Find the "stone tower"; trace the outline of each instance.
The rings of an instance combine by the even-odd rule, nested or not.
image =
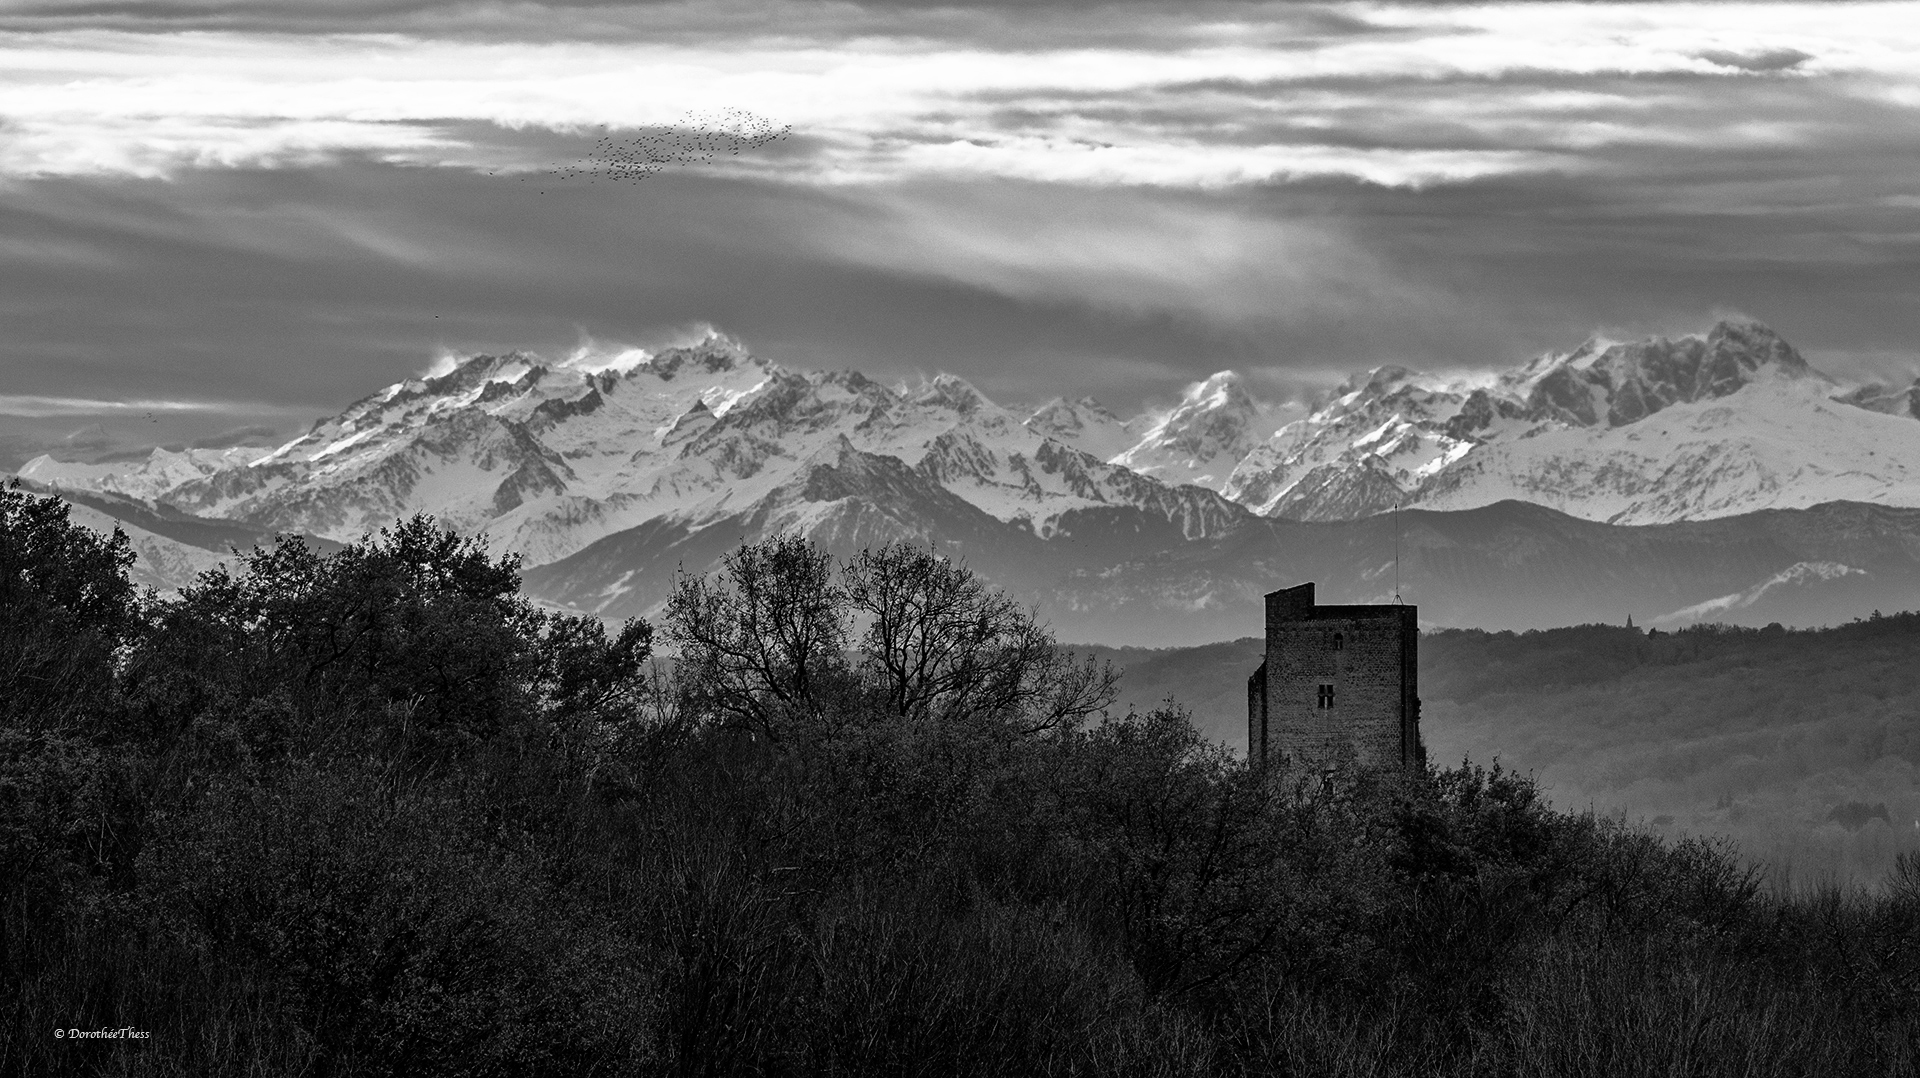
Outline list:
[[[1265,595],[1265,660],[1248,681],[1248,750],[1251,763],[1316,768],[1333,764],[1350,753],[1360,766],[1414,768],[1421,764],[1416,664],[1418,639],[1416,607],[1405,605],[1315,605],[1312,582]]]

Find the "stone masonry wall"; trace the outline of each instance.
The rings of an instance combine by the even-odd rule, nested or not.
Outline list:
[[[1410,762],[1415,752],[1417,701],[1415,678],[1416,625],[1413,607],[1314,607],[1310,586],[1274,593],[1269,604],[1264,692],[1249,691],[1249,757],[1260,762],[1259,727],[1264,712],[1266,759],[1314,767],[1332,763],[1351,753],[1361,766],[1396,767]],[[1319,686],[1334,685],[1333,707],[1318,707]],[[1333,646],[1338,633],[1343,646]]]

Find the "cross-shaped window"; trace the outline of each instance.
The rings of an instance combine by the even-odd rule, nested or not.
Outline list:
[[[1335,685],[1328,683],[1321,683],[1318,688],[1317,709],[1329,709],[1334,706],[1335,698]]]

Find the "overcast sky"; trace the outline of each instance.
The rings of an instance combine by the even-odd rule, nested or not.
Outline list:
[[[452,352],[658,346],[715,325],[775,361],[900,378],[949,370],[1008,403],[1091,393],[1123,411],[1171,399],[1184,383],[1232,366],[1273,399],[1303,394],[1376,364],[1484,370],[1588,337],[1699,330],[1729,312],[1761,318],[1841,378],[1911,378],[1920,356],[1920,4],[1500,4],[1134,3],[476,3],[429,0],[12,0],[0,18],[0,466],[56,442],[74,451],[284,435]]]

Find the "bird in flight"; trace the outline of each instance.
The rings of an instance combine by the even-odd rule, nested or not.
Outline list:
[[[600,138],[586,157],[567,163],[556,163],[550,174],[559,179],[584,179],[589,183],[638,183],[675,166],[710,165],[723,156],[732,156],[779,141],[791,133],[791,125],[775,125],[772,121],[744,109],[728,108],[713,112],[689,112],[673,125],[643,129],[634,137],[624,138],[609,134]]]

